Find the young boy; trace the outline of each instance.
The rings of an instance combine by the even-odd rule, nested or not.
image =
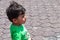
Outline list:
[[[10,27],[11,39],[14,40],[31,40],[30,35],[26,29],[24,25],[24,24],[26,21],[25,13],[26,9],[21,5],[13,1],[10,5],[6,10],[6,13],[8,18],[12,23]]]

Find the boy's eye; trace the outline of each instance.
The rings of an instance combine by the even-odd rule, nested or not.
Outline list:
[[[21,17],[24,18],[24,15]]]

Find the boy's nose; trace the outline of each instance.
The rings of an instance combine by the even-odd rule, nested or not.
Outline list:
[[[26,15],[23,20],[25,24],[26,20]]]
[[[24,17],[25,19],[26,22],[26,16]]]

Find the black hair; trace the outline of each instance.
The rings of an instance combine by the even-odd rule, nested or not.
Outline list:
[[[8,8],[7,7],[6,12],[8,19],[12,22],[13,22],[12,19],[14,18],[18,18],[19,15],[25,14],[26,9],[21,5],[16,2],[12,1]]]

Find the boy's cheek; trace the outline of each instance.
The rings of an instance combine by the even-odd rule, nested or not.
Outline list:
[[[19,18],[19,21],[17,21],[21,24],[24,24],[26,22],[26,18]]]
[[[18,21],[19,24],[22,24],[22,20],[20,18]]]

